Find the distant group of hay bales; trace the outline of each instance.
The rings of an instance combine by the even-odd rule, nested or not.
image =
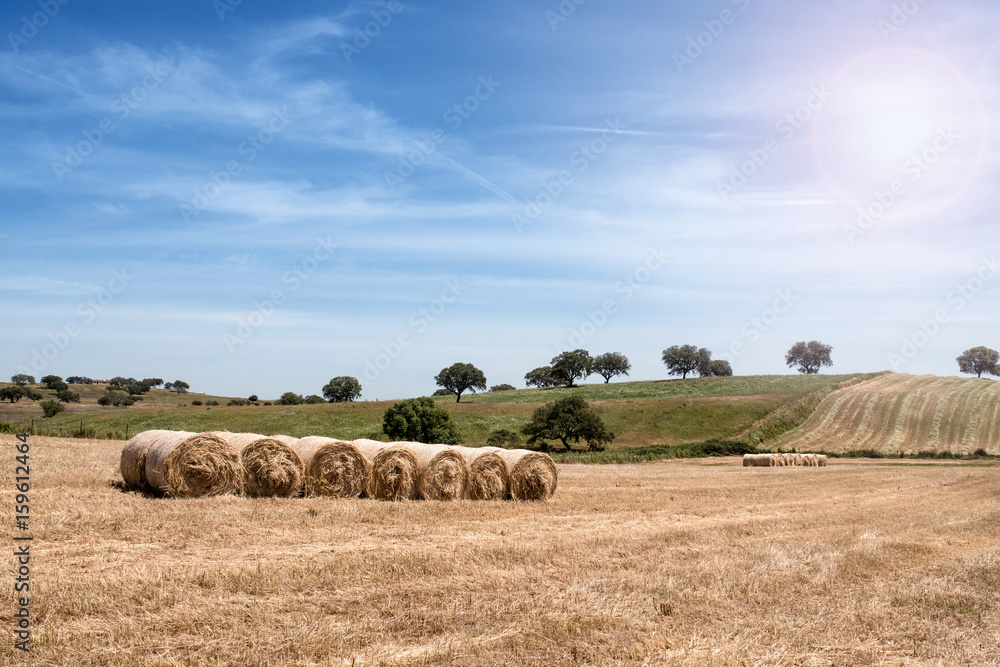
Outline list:
[[[363,439],[348,441],[316,436],[296,438],[290,436],[219,432],[198,433],[156,430],[139,433],[127,443],[121,454],[120,470],[127,488],[159,491],[169,497],[193,497],[241,494],[252,497],[295,497],[300,495],[345,498],[365,497],[386,500],[548,500],[557,488],[557,468],[548,454],[526,450],[507,450],[494,447],[475,448],[410,442],[383,442]]]
[[[824,467],[828,465],[827,455],[817,454],[777,453],[769,453],[767,454],[745,454],[743,460],[743,467],[774,467],[791,466]]]

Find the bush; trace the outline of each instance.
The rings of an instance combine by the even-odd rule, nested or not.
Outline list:
[[[440,396],[449,396],[453,393],[446,389],[436,389],[431,395],[435,397]]]
[[[141,400],[125,392],[108,389],[98,400],[98,404],[103,406],[126,407],[133,405],[137,400]]]
[[[191,403],[192,406],[202,406],[203,404],[204,403],[200,400],[192,400]]]
[[[264,406],[271,406],[274,404],[270,401],[265,401],[264,404]]]
[[[298,405],[302,404],[306,401],[302,396],[292,392],[286,392],[278,399],[277,404],[282,405]]]
[[[983,448],[977,448],[973,454],[973,456],[978,458],[985,457],[988,455],[987,451]]]
[[[45,418],[51,418],[65,410],[65,406],[58,402],[49,400],[40,403]]]
[[[386,410],[383,419],[383,432],[393,440],[406,440],[425,443],[461,444],[462,440],[449,413],[437,406],[430,397],[421,397],[397,402]]]
[[[309,405],[315,404],[326,403],[326,399],[314,394],[315,395],[310,395],[304,398],[304,403]]]
[[[489,390],[491,392],[512,391],[517,389],[513,385],[507,384],[499,384],[490,387]]]
[[[245,406],[249,404],[249,401],[246,399],[232,399],[226,404],[229,406]]]
[[[206,402],[206,406],[218,406],[219,402],[216,400],[210,400]]]
[[[487,444],[490,446],[508,449],[509,448],[515,448],[522,443],[518,434],[510,429],[501,428],[492,431],[487,440]]]
[[[246,400],[251,403],[257,403],[259,400],[258,396],[255,393],[254,395],[250,395]]]

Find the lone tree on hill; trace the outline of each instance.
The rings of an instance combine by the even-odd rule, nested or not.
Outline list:
[[[547,388],[556,386],[560,383],[553,377],[551,366],[543,366],[532,370],[525,374],[524,378],[526,386],[530,387],[533,386],[540,388]]]
[[[487,386],[487,381],[483,372],[472,364],[459,362],[440,371],[438,375],[434,378],[437,385],[456,395],[456,402],[460,402],[461,393],[467,391],[474,393],[476,389],[485,390]]]
[[[577,379],[586,379],[593,371],[593,360],[588,351],[581,349],[563,352],[551,359],[551,377],[559,384],[569,387],[574,387]]]
[[[179,394],[187,393],[190,388],[189,384],[185,382],[177,380],[177,381],[166,383],[164,387],[166,389],[169,391],[173,391]]]
[[[956,358],[959,365],[960,372],[970,374],[976,374],[980,379],[983,373],[996,376],[1000,374],[1000,369],[998,369],[998,362],[1000,362],[1000,355],[997,351],[983,346],[979,346],[967,350],[960,356]]]
[[[610,379],[618,375],[628,376],[631,368],[630,362],[624,354],[616,352],[609,352],[597,356],[593,360],[593,372],[601,376],[605,379],[605,384],[609,383]]]
[[[286,392],[275,402],[279,405],[302,405],[306,400],[300,395],[293,392]]]
[[[63,403],[80,403],[81,397],[79,393],[72,390],[68,388],[58,390],[55,395],[58,400]]]
[[[699,377],[728,377],[733,376],[733,371],[729,362],[725,360],[720,359],[710,361],[698,368]]]
[[[27,374],[16,374],[11,377],[11,382],[18,386],[24,386],[28,384],[35,384],[35,377]]]
[[[806,374],[817,374],[822,366],[832,366],[831,353],[833,347],[814,340],[807,343],[803,341],[795,343],[786,354],[786,364],[790,367],[797,367],[798,372]]]
[[[696,371],[711,361],[711,351],[705,348],[698,348],[693,345],[674,345],[662,351],[662,360],[669,370],[669,375],[681,375],[685,380],[687,373]]]
[[[25,396],[27,389],[21,386],[16,384],[11,386],[0,388],[0,401],[8,400],[12,404],[19,401],[23,397]]]
[[[338,376],[330,380],[328,384],[323,387],[322,392],[325,399],[330,402],[352,402],[361,396],[362,391],[362,387],[357,379],[351,376]]]
[[[461,444],[462,440],[449,413],[439,406],[428,396],[399,401],[387,409],[383,417],[383,432],[392,439],[435,444]]]
[[[531,421],[521,429],[522,434],[526,436],[529,445],[539,445],[542,451],[548,451],[548,444],[546,440],[559,440],[567,450],[571,450],[570,441],[577,442],[582,438],[586,441],[589,449],[595,451],[601,451],[614,440],[615,435],[607,429],[603,421],[585,400],[577,396],[568,396],[537,408],[533,413]]]
[[[47,388],[54,391],[58,391],[60,387],[58,386],[64,384],[62,378],[58,376],[54,375],[48,375],[40,378],[40,383],[44,385]]]

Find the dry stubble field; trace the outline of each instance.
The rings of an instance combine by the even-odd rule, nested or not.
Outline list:
[[[829,468],[743,469],[737,459],[658,462],[624,466],[563,466],[556,498],[546,504],[343,501],[332,500],[152,499],[116,489],[119,442],[48,439],[32,438],[33,585],[34,643],[30,661],[15,653],[9,638],[0,643],[0,662],[42,665],[569,665],[997,665],[1000,660],[1000,471],[996,464],[832,461]],[[12,526],[13,436],[2,436],[2,521]],[[0,600],[4,627],[12,627],[13,593],[7,582]],[[9,583],[14,575],[10,555],[1,564]]]

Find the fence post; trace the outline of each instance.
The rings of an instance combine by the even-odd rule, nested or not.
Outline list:
[[[126,424],[125,435],[125,439],[128,440],[129,438],[129,424],[127,420]]]

